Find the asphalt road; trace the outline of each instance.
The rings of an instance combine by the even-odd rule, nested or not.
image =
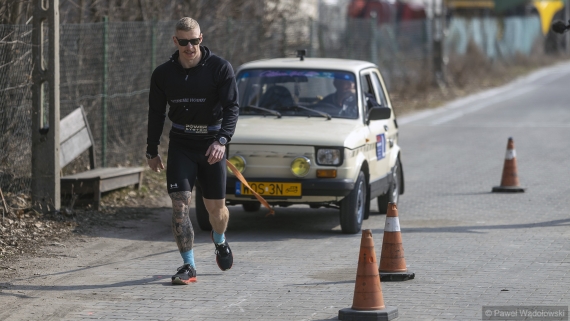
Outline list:
[[[570,303],[570,162],[570,63],[544,69],[505,86],[459,100],[435,110],[400,118],[400,142],[407,190],[400,200],[399,213],[407,266],[417,275],[413,281],[382,283],[385,305],[398,307],[399,320],[482,320],[483,306],[559,306],[567,308]],[[78,241],[45,246],[44,256],[23,260],[16,265],[17,277],[0,280],[0,320],[335,320],[339,309],[352,306],[360,235],[342,235],[338,223],[338,211],[327,209],[312,210],[307,207],[279,208],[275,217],[265,217],[265,210],[246,214],[238,207],[230,207],[231,218],[227,236],[235,256],[234,268],[222,273],[215,264],[214,249],[207,232],[197,232],[195,252],[199,282],[188,286],[171,286],[169,279],[181,262],[170,232],[170,210],[158,209],[155,218],[127,222],[119,229],[105,231],[96,237],[81,237]],[[528,188],[524,194],[491,194],[492,187],[499,185],[508,137],[514,138],[521,186]],[[374,214],[362,226],[372,230],[379,258],[386,216]]]

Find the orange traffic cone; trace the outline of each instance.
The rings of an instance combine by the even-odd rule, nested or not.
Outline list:
[[[406,265],[398,215],[397,204],[389,202],[388,206],[383,239],[379,271],[381,281],[403,281],[413,279],[415,278],[415,273],[408,271]]]
[[[338,320],[391,320],[398,317],[398,311],[397,307],[386,307],[384,303],[380,281],[377,269],[377,262],[371,230],[367,229],[362,231],[361,243],[355,285],[354,295],[352,308],[339,309]]]
[[[512,137],[509,137],[508,141],[507,148],[501,181],[501,185],[493,187],[492,192],[523,192],[526,190],[519,186],[519,181],[517,172],[516,153]]]

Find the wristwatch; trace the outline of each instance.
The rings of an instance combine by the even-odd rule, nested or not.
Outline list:
[[[154,155],[147,152],[145,155],[148,160],[149,158],[149,160],[154,158],[158,156],[158,154],[156,154]]]
[[[220,136],[217,140],[220,145],[225,146],[227,143],[227,138],[223,136]]]

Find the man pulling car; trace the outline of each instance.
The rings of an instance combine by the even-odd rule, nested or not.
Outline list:
[[[198,22],[192,18],[184,17],[177,22],[173,41],[178,49],[171,57],[169,61],[157,67],[152,74],[149,97],[148,132],[146,157],[150,168],[157,172],[164,168],[158,149],[165,119],[166,105],[170,106],[168,115],[172,123],[168,153],[167,170],[167,189],[173,205],[172,228],[176,242],[184,263],[172,277],[172,284],[186,284],[197,281],[193,251],[194,232],[189,216],[189,207],[192,190],[198,178],[212,229],[211,236],[216,248],[216,262],[221,270],[231,269],[233,262],[233,256],[224,234],[229,220],[229,212],[225,204],[226,179],[225,146],[230,140],[234,133],[239,112],[237,87],[232,66],[225,60],[211,53],[207,47],[200,45],[203,38]]]

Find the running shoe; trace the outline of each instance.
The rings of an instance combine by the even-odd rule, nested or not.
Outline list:
[[[172,284],[177,285],[186,285],[192,282],[196,282],[197,281],[196,274],[196,270],[189,264],[184,264],[184,265],[178,268],[176,274],[172,276]]]
[[[233,263],[233,255],[231,250],[226,240],[221,244],[215,244],[213,236],[213,231],[211,231],[211,238],[215,245],[216,250],[215,251],[216,257],[216,261],[219,268],[223,271],[228,270],[232,267]]]

